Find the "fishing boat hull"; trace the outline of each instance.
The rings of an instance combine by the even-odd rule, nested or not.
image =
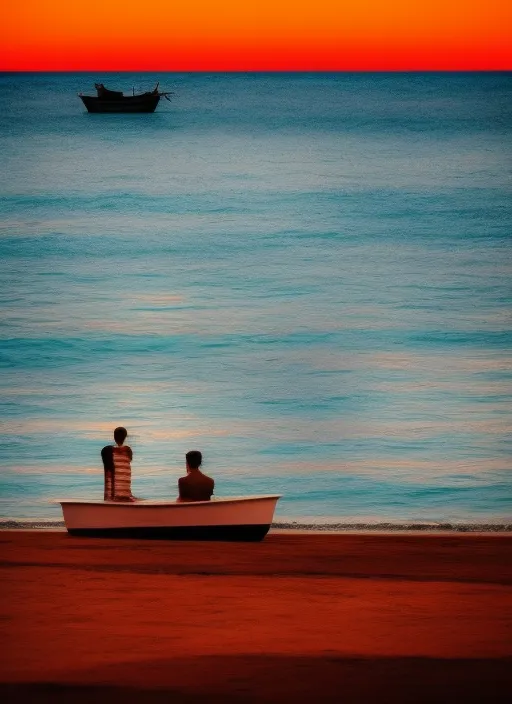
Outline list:
[[[202,502],[160,502],[140,501],[132,503],[93,501],[61,501],[65,524],[69,534],[82,536],[193,540],[260,541],[265,537],[271,525],[276,504],[280,497],[276,495],[218,499]]]
[[[159,102],[161,96],[159,94],[150,93],[136,96],[126,96],[116,99],[108,99],[91,96],[79,95],[88,112],[93,113],[150,113],[154,112]]]

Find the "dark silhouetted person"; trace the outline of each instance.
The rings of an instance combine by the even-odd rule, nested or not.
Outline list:
[[[186,453],[186,463],[187,475],[178,479],[179,495],[178,501],[209,501],[214,491],[214,480],[201,472],[200,468],[202,461],[202,453],[196,450]]]
[[[124,427],[119,427],[114,430],[115,447],[111,445],[104,447],[101,451],[101,455],[104,467],[105,477],[104,500],[115,501],[135,501],[131,491],[131,462],[133,455],[131,448],[123,444],[127,436],[127,431]]]

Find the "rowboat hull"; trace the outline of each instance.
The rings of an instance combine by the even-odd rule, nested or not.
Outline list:
[[[136,96],[125,96],[120,99],[111,100],[92,96],[79,95],[89,113],[150,113],[154,112],[160,99],[160,94],[148,94]]]
[[[132,503],[93,501],[61,501],[65,524],[69,534],[83,536],[194,540],[261,541],[268,532],[279,496],[273,495],[232,498],[219,498],[204,502],[157,502],[143,501]]]

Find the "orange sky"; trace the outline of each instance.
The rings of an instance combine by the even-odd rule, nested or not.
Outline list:
[[[296,0],[193,0],[179,3],[166,0],[2,0],[0,10],[0,70],[290,70],[467,70],[512,69],[512,3],[505,0],[311,0],[307,3]]]

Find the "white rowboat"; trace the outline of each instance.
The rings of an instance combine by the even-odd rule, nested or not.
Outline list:
[[[199,540],[259,541],[263,539],[269,530],[279,495],[214,498],[210,501],[186,502],[137,501],[133,503],[104,501],[60,500],[66,527],[71,535],[111,537],[152,538]]]

